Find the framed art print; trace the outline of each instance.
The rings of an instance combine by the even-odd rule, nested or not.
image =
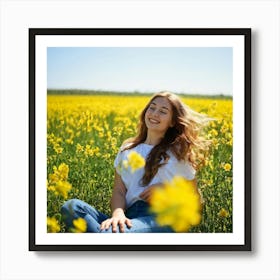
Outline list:
[[[44,29],[29,29],[29,224],[29,250],[34,251],[102,251],[251,251],[251,32],[250,28],[220,29]],[[170,174],[170,181],[163,180],[158,196],[153,191],[151,200],[147,199],[147,216],[154,215],[156,223],[172,230],[164,232],[133,232],[115,233],[108,231],[93,232],[91,219],[99,220],[102,215],[111,218],[110,202],[113,192],[115,171],[124,182],[122,175],[127,172],[129,180],[125,180],[124,196],[129,199],[129,186],[137,172],[151,173],[147,159],[131,153],[126,160],[118,160],[123,141],[138,134],[141,113],[153,95],[160,92],[170,92],[179,97],[183,104],[198,116],[205,116],[208,121],[203,130],[203,136],[209,147],[199,165],[194,164],[192,170],[196,180],[181,181],[176,170],[162,169],[173,157],[167,156],[156,171],[162,173],[162,178]],[[81,216],[76,216],[69,222],[65,217],[64,206],[79,201]],[[191,183],[199,191],[195,194],[188,189]],[[136,201],[141,203],[146,200],[140,194]],[[148,119],[155,126],[162,121]],[[191,129],[191,120],[186,126],[186,131]],[[193,144],[187,137],[188,144],[188,150]],[[137,226],[132,218],[132,228]]]

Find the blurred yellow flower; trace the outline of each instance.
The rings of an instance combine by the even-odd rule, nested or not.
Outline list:
[[[145,163],[145,160],[141,155],[134,151],[133,151],[128,155],[127,159],[127,163],[124,163],[129,166],[130,166],[131,170],[131,171],[133,174],[136,170],[141,168],[144,167]]]
[[[163,187],[158,188],[153,191],[150,202],[151,211],[156,214],[156,218],[157,222],[161,225],[168,225],[172,227],[176,232],[186,232],[193,226],[198,225],[201,221],[201,205],[199,193],[197,192],[195,182],[193,181],[188,181],[182,177],[176,175],[170,182],[166,182]]]
[[[223,167],[225,171],[230,171],[231,169],[231,164],[227,163],[226,164],[225,163]]]
[[[57,220],[53,217],[47,217],[47,229],[48,233],[55,233],[60,231],[60,227]]]
[[[126,169],[129,167],[128,160],[123,160],[122,163],[123,167]]]
[[[81,218],[79,218],[74,220],[73,219],[73,224],[75,228],[74,231],[74,232],[79,233],[87,232],[86,231],[87,227],[87,223],[85,219]]]

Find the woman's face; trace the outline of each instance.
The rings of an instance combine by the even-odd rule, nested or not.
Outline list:
[[[150,130],[156,131],[160,133],[164,133],[166,132],[168,128],[172,126],[172,117],[173,113],[172,111],[172,107],[167,98],[163,97],[156,97],[150,104],[145,114],[145,123],[149,131]]]

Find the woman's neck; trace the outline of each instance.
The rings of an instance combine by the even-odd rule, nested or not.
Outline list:
[[[162,135],[159,135],[148,131],[146,139],[144,142],[145,144],[152,145],[156,145],[160,143],[163,137]]]

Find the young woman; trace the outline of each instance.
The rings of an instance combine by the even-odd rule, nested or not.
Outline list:
[[[176,175],[192,181],[195,177],[195,173],[199,163],[203,158],[203,152],[208,148],[208,142],[200,134],[201,130],[208,121],[205,116],[193,111],[188,107],[175,95],[169,92],[161,92],[154,95],[141,113],[138,134],[133,138],[126,140],[120,149],[114,162],[115,172],[114,184],[111,202],[112,217],[108,217],[83,201],[75,199],[70,200],[65,203],[62,208],[62,212],[67,228],[73,227],[72,221],[80,217],[86,220],[87,224],[87,232],[106,233],[112,233],[121,232],[129,233],[168,232],[174,232],[169,226],[161,226],[156,223],[155,216],[149,213],[149,200],[154,189],[161,187],[163,182],[170,180]],[[132,173],[131,170],[121,167],[124,162],[132,151],[134,151],[141,155],[145,160],[145,166]]]

